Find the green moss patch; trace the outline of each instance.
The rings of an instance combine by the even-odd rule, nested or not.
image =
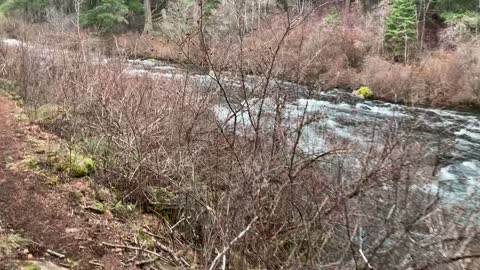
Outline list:
[[[15,93],[16,91],[16,83],[13,81],[8,80],[4,79],[0,79],[0,91],[2,91],[11,93]]]
[[[104,214],[106,212],[107,208],[104,204],[100,202],[96,202],[93,206],[88,206],[84,209],[86,209],[92,212],[99,214]]]
[[[125,204],[121,202],[118,202],[111,210],[113,214],[114,214],[118,217],[122,218],[126,218],[132,215],[133,214],[135,210],[135,206],[132,204]]]
[[[106,209],[105,205],[104,204],[100,202],[96,202],[95,205],[95,209],[100,213],[105,213]]]
[[[52,104],[46,104],[36,109],[31,111],[28,115],[32,123],[38,124],[41,125],[48,125],[53,123],[59,120],[62,120],[66,118],[66,109],[60,106]]]
[[[18,171],[36,171],[43,175],[47,176],[49,184],[57,184],[58,177],[53,180],[52,176],[59,174],[67,175],[75,178],[79,178],[92,175],[95,172],[96,166],[95,162],[92,158],[86,157],[74,151],[57,149],[60,147],[58,146],[51,146],[40,144],[33,147],[33,153],[18,162],[6,164],[8,169]]]
[[[19,102],[23,105],[23,101],[22,97],[18,94],[16,83],[13,81],[8,80],[4,79],[0,79],[0,95],[4,96],[12,100],[15,100]]]
[[[15,119],[20,122],[28,122],[29,120],[28,115],[24,114],[17,114],[16,116],[15,114]]]
[[[58,266],[51,262],[45,261],[28,261],[26,264],[22,269],[29,270],[67,270],[67,268]],[[69,266],[69,268],[73,268],[78,267],[78,263],[74,265],[68,262],[70,261],[74,262],[73,261],[69,259],[64,259],[64,264]]]
[[[353,95],[356,97],[363,99],[372,99],[374,95],[373,91],[368,87],[366,86],[364,86],[360,88],[354,91],[353,91],[352,95]]]
[[[53,158],[51,166],[53,166],[57,172],[64,172],[68,173],[72,177],[79,178],[91,175],[95,172],[95,162],[91,158],[85,157],[82,155],[72,151],[69,153],[61,153],[57,154],[57,156]]]
[[[148,203],[145,207],[145,212],[150,212],[162,217],[166,222],[172,222],[175,217],[175,212],[176,208],[175,203],[175,194],[167,190],[166,188],[149,186],[146,192]]]
[[[35,264],[31,262],[30,262],[25,266],[25,270],[43,270],[40,267]]]

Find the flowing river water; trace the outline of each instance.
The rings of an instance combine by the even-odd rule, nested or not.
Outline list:
[[[375,138],[374,132],[382,131],[409,133],[410,143],[423,148],[425,157],[435,156],[436,161],[431,161],[437,168],[434,175],[435,181],[420,188],[433,192],[438,192],[445,203],[467,203],[480,207],[480,113],[471,113],[457,111],[406,106],[371,100],[364,100],[356,98],[346,91],[336,90],[311,95],[309,89],[305,86],[283,81],[274,80],[272,84],[282,91],[291,93],[285,109],[287,115],[294,116],[304,111],[309,115],[318,116],[318,120],[305,127],[305,131],[300,141],[300,147],[304,152],[313,154],[327,151],[333,142],[343,141],[360,145]],[[146,76],[150,78],[175,79],[186,78],[187,70],[160,61],[146,60],[129,60],[126,72],[132,76]],[[261,77],[248,76],[242,81],[229,74],[222,76],[221,83],[234,91],[239,90],[243,82],[250,89],[263,82]],[[215,83],[209,75],[193,73],[188,77],[202,87],[215,87]],[[225,102],[221,103],[213,108],[218,118],[227,125],[231,115],[230,111]],[[263,108],[267,113],[275,111],[275,103],[268,98]],[[3,45],[15,47],[24,45],[21,41],[13,40],[2,40]],[[248,125],[246,112],[240,112],[240,121]],[[250,100],[251,104],[255,104],[255,100]],[[102,59],[101,63],[109,59]],[[40,49],[44,52],[50,50]]]
[[[287,115],[297,115],[305,109],[308,115],[318,115],[318,120],[306,127],[300,142],[300,146],[304,152],[315,154],[327,151],[331,145],[332,141],[345,141],[356,144],[362,144],[375,137],[374,132],[400,130],[409,134],[410,144],[416,144],[424,150],[424,156],[432,156],[430,163],[436,163],[435,182],[420,187],[431,192],[439,192],[445,203],[467,203],[471,205],[480,206],[480,113],[472,113],[448,110],[413,107],[372,100],[366,100],[355,98],[348,92],[340,90],[334,90],[313,95],[306,95],[309,91],[308,87],[288,82],[275,80],[273,84],[281,91],[296,93],[290,97],[285,109]],[[130,60],[128,72],[133,75],[172,79],[184,76],[185,72],[174,66],[159,61],[145,60]],[[213,108],[221,122],[226,123],[232,121],[230,110],[226,104],[221,104]],[[195,74],[190,77],[205,87],[215,87],[216,82],[207,74]],[[220,81],[230,89],[240,89],[242,82],[230,75],[224,75]],[[251,89],[263,82],[261,77],[248,76],[244,80],[247,88]],[[263,108],[267,112],[275,112],[275,103],[267,98]],[[248,126],[247,113],[244,111],[239,114],[240,122]],[[249,104],[256,104],[253,98]]]

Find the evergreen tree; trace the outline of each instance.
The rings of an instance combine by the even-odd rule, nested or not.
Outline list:
[[[386,20],[385,31],[385,42],[386,46],[393,54],[395,59],[407,61],[407,59],[412,53],[416,45],[417,35],[417,31],[416,27],[417,21],[417,13],[415,0],[394,0],[391,13]]]
[[[118,23],[123,23],[128,24],[128,16],[132,14],[136,14],[143,11],[143,7],[141,3],[136,1],[130,0],[102,0],[92,3],[87,4],[89,5],[84,6],[84,10],[81,16],[81,24],[86,27],[97,27],[103,31],[107,31],[111,30],[114,25]]]
[[[7,0],[3,2],[5,3],[0,4],[0,14],[10,15],[13,13],[17,14],[23,17],[28,21],[35,22],[41,21],[45,14],[45,12],[49,4],[48,0]]]
[[[474,12],[478,10],[480,4],[478,0],[437,0],[435,1],[434,1],[436,8],[437,9],[439,13],[447,12],[460,13],[468,12],[469,11]]]

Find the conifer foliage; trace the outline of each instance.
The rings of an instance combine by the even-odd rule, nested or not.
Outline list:
[[[391,51],[397,61],[407,61],[414,51],[416,46],[417,34],[417,9],[415,0],[394,0],[393,3],[391,13],[386,20],[385,31],[385,42],[387,49]]]

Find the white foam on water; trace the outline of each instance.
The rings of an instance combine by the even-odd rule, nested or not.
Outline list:
[[[214,105],[212,109],[215,114],[218,121],[222,123],[226,123],[227,121],[227,120],[231,114],[231,111],[227,108],[225,106],[219,105]]]
[[[157,70],[168,71],[176,70],[176,68],[172,66],[157,66],[153,69]]]
[[[466,161],[462,163],[464,167],[471,169],[471,170],[476,172],[477,174],[478,180],[480,181],[480,161]],[[480,182],[479,183],[480,185]]]
[[[469,130],[469,128],[465,128],[460,130],[456,132],[455,131],[455,135],[460,136],[466,136],[471,138],[475,140],[478,140],[480,144],[480,131],[476,132]]]
[[[327,143],[318,133],[314,126],[308,126],[304,128],[302,135],[299,142],[299,146],[302,150],[304,152],[312,155],[324,153],[328,148]]]
[[[385,116],[392,117],[406,117],[409,116],[400,112],[400,107],[396,106],[383,107],[377,106],[373,106],[362,103],[357,103],[355,107],[359,110],[365,111],[366,113],[370,113],[372,114]]]
[[[439,180],[444,181],[453,181],[457,180],[457,176],[454,174],[450,172],[450,166],[448,166],[440,169],[438,176]]]
[[[449,110],[435,109],[424,108],[416,107],[412,107],[416,110],[419,111],[432,112],[442,117],[448,117],[456,119],[474,119],[474,117],[464,115],[458,112]]]
[[[212,110],[215,114],[218,121],[218,122],[224,126],[233,126],[235,119],[233,112],[225,105],[213,105]],[[252,125],[247,111],[241,111],[236,114],[236,116],[237,126],[238,130],[243,129],[247,129],[252,127]],[[266,122],[265,125],[270,125],[273,123]],[[252,110],[251,113],[255,113]]]
[[[477,199],[480,195],[480,161],[474,160],[468,160],[460,163],[448,165],[439,171],[438,178],[444,187],[440,187],[435,184],[430,184],[423,186],[424,190],[434,193],[438,192],[440,195],[444,203],[449,204],[453,204],[464,203],[469,200],[473,200],[478,203]]]
[[[307,108],[307,112],[323,112],[327,109],[332,109],[337,110],[341,109],[346,110],[353,110],[353,106],[350,105],[345,103],[336,104],[329,102],[321,100],[309,99],[297,99],[296,104],[301,111],[303,112],[305,106],[309,106]],[[290,105],[291,107],[295,107],[295,105]]]
[[[127,75],[135,77],[147,77],[153,79],[183,79],[185,76],[182,74],[163,73],[159,73],[151,72],[145,70],[132,68],[129,68],[124,71]]]

